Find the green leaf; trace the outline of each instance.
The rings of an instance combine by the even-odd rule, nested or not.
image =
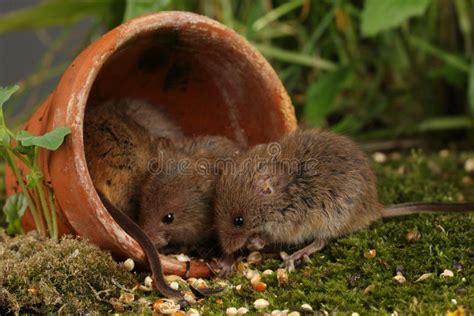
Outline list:
[[[80,0],[48,0],[37,5],[26,9],[10,13],[6,15],[0,16],[0,33],[13,30],[20,30],[45,27],[57,25],[71,24],[82,18],[89,16],[103,17],[107,15],[115,0],[86,1]]]
[[[337,95],[343,86],[350,73],[349,68],[342,68],[334,72],[326,73],[313,83],[310,86],[306,94],[306,102],[304,110],[304,114],[306,119],[317,126],[321,126],[329,113],[334,109],[335,100]]]
[[[366,0],[363,9],[361,19],[361,28],[363,36],[374,36],[381,32],[398,26],[411,17],[423,15],[431,1],[432,0]]]
[[[126,21],[135,17],[148,13],[156,12],[166,10],[172,2],[171,0],[126,0],[126,7],[123,21]]]
[[[11,95],[12,95],[19,89],[19,85],[12,85],[14,86],[0,87],[0,146],[4,146],[5,147],[10,145],[10,136],[7,129],[4,118],[3,109],[3,104],[10,99]]]
[[[15,139],[22,144],[21,145],[26,147],[31,146],[36,146],[50,150],[56,150],[63,143],[65,136],[71,133],[70,128],[66,127],[59,127],[41,136],[35,136],[26,131],[20,131]]]
[[[19,86],[17,85],[12,85],[14,86],[0,87],[0,109],[2,108],[4,103],[19,89]]]
[[[468,102],[471,116],[473,116],[474,118],[474,57],[473,57],[471,62],[469,74],[468,94]]]
[[[427,119],[421,122],[418,126],[418,130],[423,132],[427,131],[438,130],[459,129],[470,128],[474,128],[474,118],[467,116],[452,116],[448,117],[436,117]]]
[[[23,193],[17,193],[7,198],[5,205],[3,207],[3,212],[5,215],[6,220],[8,224],[7,231],[9,234],[22,233],[21,221],[20,221],[26,210],[27,206],[27,202],[25,197]]]

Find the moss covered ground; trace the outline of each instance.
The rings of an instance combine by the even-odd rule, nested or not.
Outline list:
[[[312,261],[301,266],[289,275],[288,284],[279,285],[275,272],[261,279],[269,286],[265,291],[258,293],[254,291],[245,277],[237,275],[226,281],[230,286],[223,294],[203,301],[192,306],[204,315],[225,313],[228,307],[248,307],[250,314],[260,314],[274,310],[296,309],[304,303],[311,305],[314,310],[332,312],[368,314],[390,313],[407,314],[444,314],[450,311],[472,313],[474,306],[474,214],[425,214],[382,220],[366,229],[333,242],[320,252],[311,257]],[[151,308],[146,302],[152,302],[156,296],[145,292],[135,292],[134,303],[116,304],[122,294],[131,289],[136,281],[143,281],[144,274],[134,275],[127,272],[113,261],[110,255],[80,240],[68,238],[56,245],[47,241],[38,241],[31,235],[11,239],[1,232],[0,240],[0,315],[9,309],[16,311],[94,311],[101,312],[117,310],[151,312]],[[474,200],[473,176],[464,171],[464,163],[473,153],[442,152],[428,155],[418,151],[403,155],[389,155],[387,162],[374,163],[378,177],[381,200],[386,204],[413,201],[453,201]],[[276,258],[251,267],[260,271],[268,269],[276,271],[280,263]],[[254,300],[264,297],[271,305],[258,313],[253,306]],[[406,279],[401,283],[393,279],[399,272]],[[445,270],[452,270],[452,276],[440,277]],[[425,273],[426,280],[417,281]]]

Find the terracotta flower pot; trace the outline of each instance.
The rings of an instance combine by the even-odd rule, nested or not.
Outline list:
[[[60,232],[80,235],[101,247],[123,256],[131,257],[141,262],[145,259],[144,254],[137,242],[124,232],[108,213],[101,203],[90,178],[84,153],[83,134],[83,121],[85,108],[101,103],[111,98],[131,97],[146,100],[153,104],[159,104],[182,128],[187,135],[224,135],[244,145],[250,145],[271,141],[296,128],[296,120],[291,102],[281,82],[269,64],[246,40],[230,29],[206,17],[184,12],[165,12],[137,18],[115,28],[90,45],[68,67],[55,90],[28,121],[25,128],[34,134],[40,134],[60,126],[69,126],[73,132],[57,152],[41,152],[41,164],[46,180],[51,182],[58,205]],[[185,266],[171,258],[163,258],[165,273],[184,275]],[[194,276],[209,276],[209,271],[203,263],[193,262],[190,273]],[[17,190],[14,177],[7,173],[7,193],[11,194]],[[23,222],[28,229],[34,228],[31,216],[25,216]]]

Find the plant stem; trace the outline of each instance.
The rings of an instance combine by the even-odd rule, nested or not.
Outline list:
[[[57,241],[58,239],[58,234],[59,236],[58,229],[57,220],[55,204],[54,205],[54,200],[53,196],[54,196],[53,190],[49,187],[47,187],[48,192],[49,204],[51,212],[52,218],[52,222],[53,230],[52,238]]]
[[[45,198],[44,191],[42,185],[42,181],[39,181],[35,186],[35,191],[36,191],[39,198],[43,213],[45,219],[47,224],[50,237],[56,240],[57,240],[57,236],[55,239],[53,235],[55,230],[53,226],[53,225],[49,208]]]
[[[45,196],[43,185],[43,179],[42,174],[38,167],[38,157],[39,147],[36,146],[34,149],[33,161],[33,165],[31,169],[30,169],[32,173],[36,176],[37,175],[41,175],[40,179],[36,179],[35,190],[39,198],[43,214],[47,224],[50,237],[54,239],[53,234],[54,236],[54,229],[49,208]]]
[[[14,160],[14,156],[12,155],[11,148],[6,148],[7,162],[12,170],[20,186],[23,193],[24,193],[28,203],[28,205],[36,227],[41,235],[44,236],[46,235],[45,228],[39,216],[36,208],[29,191],[28,190],[21,174]]]

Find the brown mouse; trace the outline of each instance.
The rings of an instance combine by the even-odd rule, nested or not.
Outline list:
[[[167,161],[157,163],[158,167],[163,166],[163,168],[155,170],[151,164],[151,173],[144,182],[140,202],[140,209],[138,219],[138,223],[150,237],[158,249],[170,245],[176,245],[185,248],[191,248],[208,243],[214,237],[213,224],[212,201],[220,163],[239,153],[239,149],[235,143],[224,137],[218,136],[199,136],[194,138],[188,138],[175,142],[174,149],[168,149],[158,153],[163,157],[167,157]],[[158,156],[157,160],[163,159]]]
[[[104,196],[131,218],[135,218],[140,185],[146,174],[147,166],[156,149],[159,145],[145,128],[130,118],[126,112],[129,104],[134,102],[130,100],[124,101],[110,101],[95,107],[88,107],[85,114],[84,127],[84,145],[86,158],[90,175],[96,189],[102,192]]]
[[[321,130],[306,130],[295,132],[284,137],[277,143],[258,145],[237,158],[235,168],[225,168],[216,185],[215,208],[215,223],[220,242],[225,253],[231,254],[244,247],[259,249],[267,245],[299,245],[310,244],[295,252],[285,259],[285,265],[291,270],[294,266],[294,262],[321,249],[329,240],[340,237],[367,226],[372,222],[384,217],[418,213],[422,211],[467,211],[474,210],[474,203],[436,203],[402,204],[386,208],[377,200],[376,179],[366,155],[354,142],[345,137]]]

